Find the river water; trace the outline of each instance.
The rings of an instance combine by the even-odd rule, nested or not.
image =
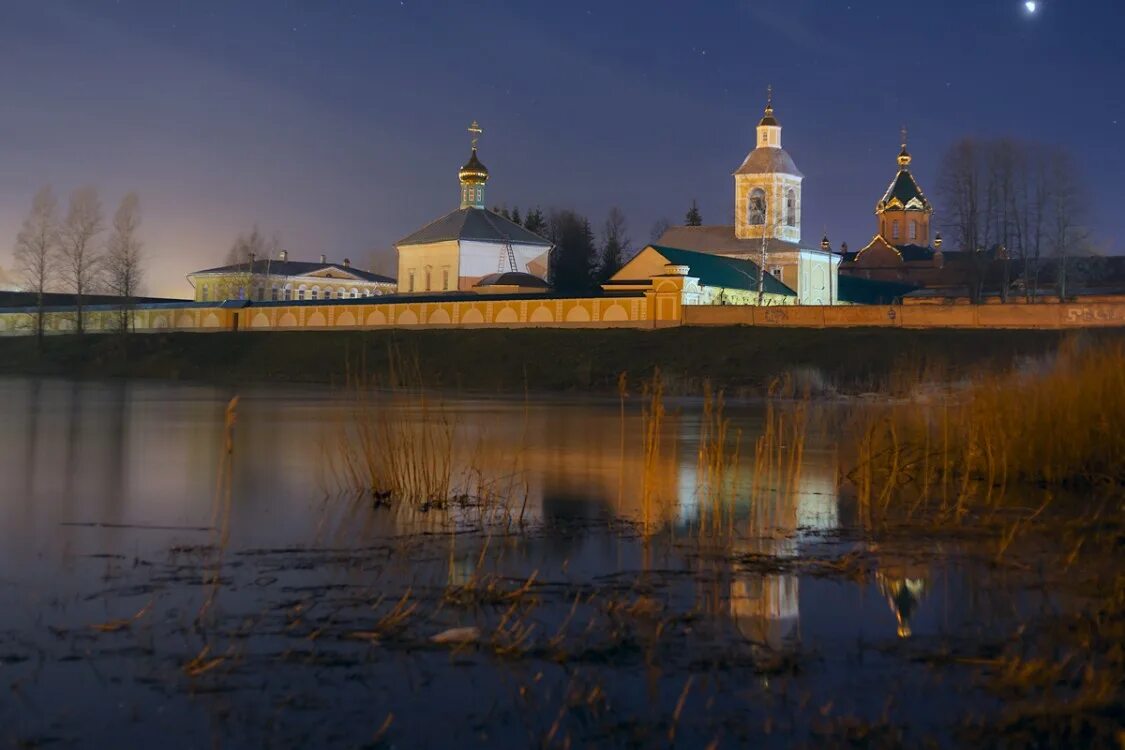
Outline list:
[[[706,533],[708,498],[698,453],[706,419],[702,400],[669,400],[659,431],[660,451],[645,450],[641,397],[441,398],[441,416],[455,438],[459,465],[503,490],[506,519],[501,529],[473,524],[471,510],[420,513],[381,508],[344,487],[336,453],[357,413],[352,395],[323,388],[232,388],[162,383],[0,379],[0,692],[0,744],[57,742],[62,746],[361,746],[414,747],[675,744],[682,746],[809,743],[856,724],[949,743],[952,727],[999,705],[964,672],[938,670],[914,657],[920,647],[993,637],[1055,602],[1051,594],[1010,585],[956,542],[921,555],[918,543],[878,544],[857,533],[831,433],[810,433],[796,484],[764,516],[747,488],[765,410],[761,403],[727,403],[728,431],[741,445],[726,533]],[[481,628],[472,643],[455,648],[432,644],[431,636],[455,627]],[[382,620],[402,600],[417,607],[398,630]],[[239,397],[228,459],[225,409]],[[388,403],[399,425],[415,418],[407,407]],[[645,542],[644,516],[660,529]]]

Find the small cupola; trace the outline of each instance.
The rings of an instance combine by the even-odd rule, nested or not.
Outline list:
[[[479,159],[477,153],[477,144],[482,130],[475,120],[467,131],[471,134],[472,149],[470,158],[459,170],[459,180],[461,188],[461,208],[484,208],[484,187],[488,180],[489,174],[488,170]]]
[[[781,127],[774,115],[774,110],[772,104],[772,85],[767,87],[767,102],[763,117],[760,121],[757,130],[757,147],[781,148]]]

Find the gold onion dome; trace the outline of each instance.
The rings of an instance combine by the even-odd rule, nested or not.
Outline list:
[[[912,158],[907,149],[907,130],[905,126],[901,130],[902,147],[900,153],[897,158],[897,161],[901,169],[905,169],[910,165]]]
[[[459,177],[462,182],[483,184],[488,181],[489,175],[488,170],[479,159],[477,155],[477,150],[474,146],[471,156],[464,166],[459,169]]]
[[[759,126],[780,126],[774,115],[774,111],[772,105],[772,86],[769,86],[767,90],[767,105],[762,119],[759,124]]]

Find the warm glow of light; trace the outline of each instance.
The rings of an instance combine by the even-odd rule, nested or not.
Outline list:
[[[1028,0],[1024,5],[1028,13],[1033,14],[1037,12],[1038,8],[1038,2],[1035,0]]]

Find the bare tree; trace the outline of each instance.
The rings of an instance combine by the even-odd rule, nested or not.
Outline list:
[[[1055,148],[1049,153],[1046,171],[1050,186],[1049,234],[1052,248],[1057,260],[1057,292],[1061,301],[1068,297],[1068,263],[1071,256],[1088,254],[1089,238],[1082,223],[1084,208],[1087,204],[1083,183],[1073,160],[1068,152],[1061,148]]]
[[[650,232],[650,239],[652,243],[657,243],[666,231],[672,226],[668,219],[664,218],[659,218],[654,224]]]
[[[609,210],[603,229],[601,256],[599,260],[598,275],[599,281],[605,282],[621,268],[629,254],[631,241],[627,234],[627,225],[625,217],[621,209],[615,206]]]
[[[60,232],[60,252],[63,280],[75,298],[75,320],[77,334],[84,334],[84,298],[96,283],[101,269],[101,258],[98,253],[97,238],[105,228],[101,202],[94,187],[85,187],[74,191],[71,196],[68,211]]]
[[[18,271],[21,275],[26,290],[36,294],[36,305],[35,328],[38,343],[41,347],[44,333],[44,296],[55,275],[59,236],[57,199],[50,187],[43,187],[35,195],[30,213],[25,219],[16,240],[15,257]]]
[[[943,160],[939,178],[939,190],[946,208],[946,230],[958,243],[968,262],[970,299],[975,303],[981,302],[986,264],[986,256],[981,245],[987,230],[988,209],[986,203],[986,190],[982,185],[982,146],[972,138],[963,138],[952,146]]]
[[[275,233],[270,239],[255,225],[250,232],[238,235],[227,254],[226,264],[231,267],[231,272],[220,281],[216,290],[218,299],[251,299],[255,287],[264,289],[267,284],[271,262],[280,253],[281,243],[279,236]]]
[[[137,235],[141,220],[139,199],[135,192],[130,192],[122,200],[114,216],[111,235],[108,242],[105,260],[106,281],[109,292],[119,298],[119,322],[120,330],[127,333],[131,326],[132,313],[143,276],[141,251],[142,244]]]

